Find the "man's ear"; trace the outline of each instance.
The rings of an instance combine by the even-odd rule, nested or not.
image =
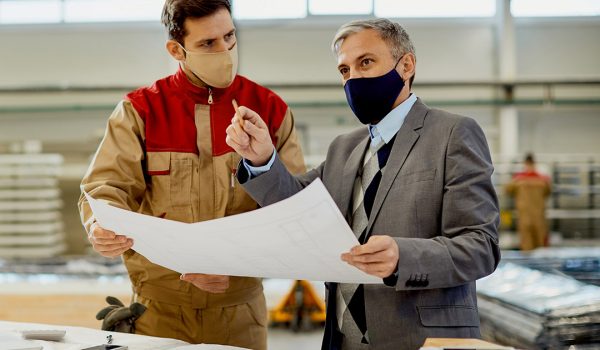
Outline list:
[[[415,55],[411,53],[407,53],[401,60],[397,68],[398,72],[403,78],[405,81],[409,81],[415,73],[416,63],[416,59]]]
[[[177,41],[173,40],[168,40],[166,44],[166,48],[168,52],[174,59],[178,61],[182,61],[185,60],[185,53],[183,49]]]

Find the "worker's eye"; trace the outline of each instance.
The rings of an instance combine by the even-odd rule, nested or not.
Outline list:
[[[200,45],[200,47],[207,48],[212,46],[214,42],[213,40],[209,40],[202,42]]]
[[[349,69],[347,67],[343,67],[339,69],[339,71],[341,75],[345,75],[349,73]]]

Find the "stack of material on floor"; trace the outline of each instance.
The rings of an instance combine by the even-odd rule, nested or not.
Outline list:
[[[58,176],[62,167],[63,160],[60,155],[44,154],[16,154],[12,155],[0,155],[0,257],[11,258],[48,257],[58,255],[65,250],[65,236],[60,211],[62,205],[58,183]]]
[[[567,247],[562,248],[547,248],[539,249],[529,252],[524,252],[512,251],[503,253],[502,260],[512,262],[539,270],[557,274],[564,274],[574,278],[582,282],[600,286],[600,247]]]
[[[484,338],[519,348],[558,349],[600,349],[600,287],[580,282],[569,276],[554,274],[504,261],[493,274],[477,282],[479,310],[481,321],[481,331]]]

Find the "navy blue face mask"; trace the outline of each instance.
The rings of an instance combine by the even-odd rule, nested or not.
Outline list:
[[[360,78],[355,78],[347,80],[344,87],[348,103],[356,116],[362,124],[372,124],[380,121],[390,112],[395,101],[403,88],[405,83],[402,78],[396,70],[396,67],[400,61],[399,59],[394,68],[384,75],[376,77]]]

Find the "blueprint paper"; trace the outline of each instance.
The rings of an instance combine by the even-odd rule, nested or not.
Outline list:
[[[154,263],[180,273],[197,273],[322,281],[349,283],[382,284],[382,279],[367,274],[341,260],[340,255],[360,244],[321,181],[317,179],[303,190],[290,198],[254,211],[218,219],[190,224],[163,219],[124,210],[86,196],[96,219],[101,227],[132,238],[134,242],[133,249]]]

